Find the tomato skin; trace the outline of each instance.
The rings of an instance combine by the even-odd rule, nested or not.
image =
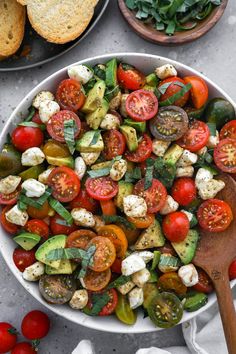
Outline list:
[[[90,196],[91,197],[96,200],[108,200],[113,198],[118,192],[118,183],[114,181],[109,177],[101,177],[97,178],[88,178],[85,183],[86,190],[87,192]]]
[[[206,83],[201,77],[195,76],[187,76],[189,77],[184,77],[184,81],[187,85],[189,82],[192,86],[191,90],[190,88],[190,93],[191,99],[195,108],[198,109],[202,108],[206,103],[208,99],[208,87]]]
[[[164,217],[162,225],[162,227],[164,234],[169,241],[174,242],[179,242],[183,241],[186,237],[190,228],[189,220],[188,219],[186,215],[182,212],[172,212]]]
[[[30,340],[41,339],[45,337],[48,333],[50,328],[50,321],[48,316],[44,312],[36,310],[29,312],[23,319],[21,325],[21,330],[24,337]]]
[[[0,218],[1,225],[4,229],[6,231],[10,234],[13,235],[17,233],[19,229],[19,226],[15,225],[16,224],[11,223],[7,220],[5,214],[13,207],[11,206],[7,206],[2,209],[2,210]]]
[[[121,63],[118,68],[117,73],[117,78],[121,86],[126,89],[133,90],[137,90],[141,88],[145,85],[146,81],[145,75],[130,65],[124,64]]]
[[[120,274],[122,273],[121,268],[122,260],[120,258],[116,258],[114,262],[111,267],[111,271],[114,273]]]
[[[49,228],[45,221],[38,219],[33,219],[28,221],[25,227],[28,232],[34,233],[39,235],[45,240],[47,240],[49,236]]]
[[[26,342],[20,342],[22,343],[17,343],[16,345],[11,352],[11,354],[37,354],[37,351],[32,347],[30,343]]]
[[[230,280],[236,279],[236,258],[231,264],[229,268],[229,276]]]
[[[87,272],[83,280],[84,280],[85,285],[87,290],[93,291],[95,292],[100,291],[106,287],[110,281],[111,277],[111,271],[109,267],[108,269],[102,272],[96,272],[90,269]]]
[[[153,214],[147,214],[145,217],[141,218],[127,217],[127,220],[133,224],[137,228],[143,229],[147,228],[153,223],[155,219],[155,215]]]
[[[172,189],[172,196],[176,202],[177,201],[181,206],[186,206],[190,204],[196,198],[197,194],[195,183],[193,179],[188,177],[184,177],[182,178],[178,178],[174,183]]]
[[[100,204],[102,210],[102,214],[104,215],[108,215],[113,216],[111,215],[116,215],[116,207],[114,202],[111,198],[110,200],[104,201],[102,201],[101,199]]]
[[[125,151],[126,143],[125,138],[122,133],[121,133],[117,130],[113,129],[108,131],[103,134],[104,148],[103,152],[102,153],[105,159],[107,160],[111,160],[115,157],[118,156],[123,155],[124,151]]]
[[[193,286],[193,290],[194,289],[197,291],[202,292],[208,294],[212,292],[213,290],[213,285],[209,277],[205,271],[199,268],[197,269],[198,273],[199,280],[197,284]]]
[[[75,224],[69,225],[64,225],[57,223],[64,220],[60,215],[56,214],[54,216],[50,218],[50,228],[52,232],[53,235],[63,234],[68,235],[74,231],[77,230],[77,226]]]
[[[65,110],[70,110],[75,112],[80,109],[83,105],[85,101],[85,96],[83,92],[81,90],[81,84],[77,80],[71,79],[62,80],[57,89],[56,96],[56,98],[61,108]]]
[[[14,129],[11,135],[13,144],[19,151],[23,152],[28,149],[34,147],[40,147],[44,141],[44,137],[43,133],[40,128],[35,127],[19,126],[18,127]]]
[[[74,198],[70,203],[70,207],[71,209],[78,208],[84,208],[89,211],[95,214],[98,208],[98,204],[97,200],[96,200],[89,196],[89,195],[85,189],[81,189],[77,197]]]
[[[118,303],[118,295],[116,290],[114,289],[109,289],[107,292],[110,297],[110,300],[107,305],[105,305],[102,309],[99,314],[99,316],[107,316],[112,314],[115,310]]]
[[[43,219],[47,217],[49,212],[49,206],[48,201],[44,201],[46,202],[42,205],[41,209],[38,209],[32,206],[28,206],[27,211],[27,212],[31,218],[36,219]]]
[[[174,83],[177,81],[180,82],[185,85],[185,81],[178,77],[171,77],[161,81],[160,85],[159,83],[159,88],[161,88],[161,86],[168,83],[173,82],[166,90],[164,94],[161,95],[160,102],[167,100],[169,98],[178,92],[182,89],[182,87]],[[185,106],[189,98],[189,92],[187,92],[178,100],[173,103],[173,105],[181,107]]]
[[[101,227],[99,230],[99,235],[106,237],[112,242],[115,247],[116,251],[116,257],[121,259],[126,256],[125,255],[128,247],[128,242],[125,234],[122,229],[119,226],[111,224],[110,225],[106,225]]]
[[[93,238],[92,238],[90,242],[88,243],[87,248],[94,245],[96,246],[96,250],[93,256],[93,264],[89,266],[93,271],[97,272],[101,272],[105,271],[110,268],[113,263],[114,263],[116,256],[116,250],[111,240],[106,237],[101,236],[97,236]]]
[[[221,171],[229,173],[236,173],[236,140],[235,140],[227,138],[222,140],[221,140],[217,146],[215,147],[213,157],[214,157],[214,161],[216,165]]]
[[[126,110],[129,116],[134,120],[140,122],[146,121],[151,119],[157,114],[158,110],[158,100],[154,93],[152,91],[144,90],[138,90],[129,94],[129,95],[126,100]]]
[[[181,147],[188,150],[192,152],[195,152],[206,146],[207,143],[210,136],[210,131],[206,123],[196,120],[190,123],[188,131],[184,134],[182,138],[180,138],[177,142]]]
[[[15,328],[10,324],[5,322],[0,322],[0,353],[6,353],[10,351],[15,345],[17,340],[17,335],[13,332],[16,332]]]
[[[79,229],[81,230],[77,230],[69,234],[68,238],[67,236],[66,247],[71,248],[77,248],[86,249],[87,246],[91,239],[97,236],[96,233],[90,230],[84,229]]]
[[[22,272],[24,272],[25,268],[26,268],[30,266],[36,262],[35,254],[35,250],[26,251],[26,250],[20,248],[16,248],[13,253],[13,260],[17,268]]]
[[[236,140],[236,120],[232,120],[225,124],[220,131],[220,140],[222,140],[228,138]]]
[[[162,275],[161,275],[158,281],[158,283],[162,288],[165,291],[172,290],[177,294],[179,295],[186,294],[187,290],[187,288],[182,282],[180,278],[176,272],[169,272]]]
[[[20,189],[19,188],[13,192],[9,194],[6,194],[0,193],[0,204],[5,205],[13,205],[17,203],[17,199],[20,193]]]
[[[233,214],[231,208],[227,203],[222,200],[216,199],[208,199],[202,203],[198,209],[197,214],[198,221],[201,228],[207,231],[212,232],[222,232],[228,228],[233,219]]]
[[[139,163],[139,162],[143,162],[152,155],[152,141],[150,137],[146,134],[143,134],[141,142],[138,145],[137,151],[133,152],[126,151],[125,156],[129,161]]]
[[[39,113],[40,112],[36,111],[32,119],[32,122],[39,124],[43,124],[42,120],[40,118]]]

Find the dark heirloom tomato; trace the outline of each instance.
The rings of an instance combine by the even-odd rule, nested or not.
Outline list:
[[[68,235],[74,231],[77,230],[78,227],[74,224],[70,225],[67,225],[66,222],[60,215],[56,214],[54,216],[50,218],[50,228],[53,235],[63,234]]]
[[[179,242],[183,241],[186,237],[190,228],[190,224],[188,218],[185,213],[176,211],[178,212],[173,212],[165,216],[163,220],[162,225],[163,232],[167,239],[172,242]]]
[[[152,141],[150,137],[146,134],[143,134],[142,139],[139,143],[138,146],[137,150],[134,152],[132,152],[126,151],[125,156],[129,161],[139,163],[137,162],[142,162],[149,158],[152,152]]]
[[[74,276],[66,275],[42,275],[39,281],[39,290],[42,296],[48,303],[55,304],[63,304],[69,301],[72,297],[77,287],[76,280],[72,277]]]
[[[9,205],[9,206],[4,207],[2,211],[1,212],[0,221],[2,226],[9,234],[13,234],[13,235],[17,233],[20,227],[10,222],[6,219],[6,215],[5,214],[13,207]]]
[[[207,124],[201,121],[196,120],[192,122],[191,122],[187,131],[177,142],[181,147],[188,150],[192,152],[195,152],[206,146],[207,143],[210,136],[210,132],[208,127]]]
[[[221,140],[214,150],[214,161],[218,168],[224,172],[231,173],[236,173],[236,140],[235,140],[227,138],[222,140]]]
[[[179,92],[182,88],[178,83],[179,82],[184,85],[185,85],[185,83],[181,78],[177,77],[170,77],[160,82],[159,88],[166,84],[170,84],[165,91],[165,93],[161,95],[160,102],[167,100],[169,98]],[[189,98],[189,92],[187,92],[179,99],[172,104],[175,106],[184,107],[187,102]]]
[[[86,181],[85,185],[87,192],[90,196],[91,197],[97,200],[108,200],[113,198],[118,192],[118,183],[114,181],[109,177],[101,177],[97,178],[88,178]]]
[[[124,258],[128,247],[128,242],[125,234],[121,228],[119,226],[115,225],[104,225],[106,226],[102,226],[99,230],[99,235],[106,237],[114,244],[116,251],[116,257],[118,258]]]
[[[18,150],[23,152],[28,149],[34,147],[38,147],[43,143],[44,137],[43,133],[40,128],[35,127],[23,126],[18,126],[18,127],[14,129],[11,135],[13,144]]]
[[[182,137],[186,132],[188,128],[188,124],[189,122],[188,117],[186,113],[182,108],[175,106],[170,106],[166,107],[161,107],[158,112],[158,115],[150,121],[149,126],[152,135],[156,138],[161,140],[170,141],[174,141]]]
[[[23,319],[21,325],[21,330],[24,337],[30,340],[42,339],[43,338],[48,334],[50,327],[50,321],[48,316],[44,312],[37,310],[36,310],[29,312]]]
[[[82,88],[80,83],[76,80],[72,79],[64,79],[59,85],[56,94],[56,98],[61,108],[64,109],[68,110],[75,111],[79,110],[83,105],[85,101],[85,96],[81,89]]]
[[[236,120],[232,120],[224,125],[220,132],[220,140],[222,140],[228,138],[236,140]]]
[[[146,202],[147,206],[147,212],[151,214],[154,213],[158,212],[164,205],[166,201],[167,196],[167,192],[165,187],[164,186],[159,180],[155,179],[152,180],[152,186],[145,190],[144,187],[145,181],[146,180],[142,179],[141,180],[137,182],[134,188],[134,194],[138,195],[144,198]]]
[[[163,290],[167,290],[174,291],[176,294],[181,295],[185,294],[187,292],[187,288],[182,282],[180,278],[176,272],[169,272],[160,276],[158,283],[161,287]]]
[[[152,91],[142,90],[138,90],[129,94],[129,95],[126,100],[126,110],[128,114],[133,120],[142,122],[148,120],[152,118],[157,114],[158,110],[158,100],[154,93]]]
[[[125,138],[122,133],[121,133],[117,130],[112,130],[105,132],[103,135],[104,146],[103,155],[106,160],[112,160],[114,157],[119,156],[123,154],[125,150],[126,144]]]
[[[49,228],[45,221],[38,219],[31,219],[33,220],[29,220],[25,226],[25,229],[29,232],[40,235],[44,240],[48,239],[49,235]]]
[[[195,108],[198,109],[202,108],[206,103],[208,99],[208,87],[206,83],[201,77],[195,76],[187,76],[189,77],[184,77],[184,81],[187,85],[189,82],[192,86],[190,93],[191,99]]]
[[[35,250],[26,251],[26,250],[20,248],[16,248],[13,253],[13,260],[17,268],[22,272],[24,272],[25,268],[26,268],[30,266],[36,262],[35,254]]]
[[[90,269],[88,269],[84,278],[83,277],[83,281],[87,290],[94,291],[99,291],[103,289],[107,286],[110,281],[111,277],[111,272],[110,268],[106,270],[101,272],[96,272]]]
[[[196,196],[197,196],[197,192],[194,180],[190,178],[186,177],[182,177],[184,178],[178,178],[174,183],[172,187],[172,196],[176,202],[177,201],[181,206],[186,206],[188,205],[195,200]]]
[[[79,118],[75,113],[68,110],[63,110],[53,115],[49,120],[47,124],[47,130],[50,136],[57,141],[61,142],[65,142],[64,133],[64,122],[70,120],[74,120],[75,122],[75,131],[74,135],[75,139],[79,135],[81,127],[81,122]]]
[[[120,64],[117,71],[117,77],[120,84],[123,88],[131,90],[137,90],[141,88],[145,85],[146,81],[145,75],[129,64],[121,63]]]
[[[16,330],[11,324],[4,322],[0,322],[0,353],[6,353],[10,351],[15,345],[17,340],[17,334]]]
[[[71,248],[77,248],[86,249],[87,246],[91,239],[97,236],[96,233],[90,230],[84,229],[79,229],[81,230],[77,230],[69,234],[66,241],[66,247]]]
[[[74,171],[67,167],[63,166],[61,167],[57,167],[53,169],[49,176],[47,181],[48,185],[52,188],[52,194],[54,198],[61,202],[69,202],[73,200],[78,194],[80,190],[80,181],[78,177]]]
[[[89,196],[89,195],[85,189],[81,189],[77,197],[72,200],[72,202],[70,202],[70,207],[71,209],[76,208],[84,208],[89,211],[95,214],[98,208],[98,203],[96,200]]]
[[[18,197],[20,193],[20,189],[19,188],[13,192],[9,194],[6,194],[0,193],[0,204],[5,205],[12,205],[16,204],[17,200]]]
[[[90,269],[94,270],[96,272],[101,272],[106,270],[111,267],[111,266],[114,262],[116,257],[116,252],[115,247],[112,242],[107,237],[97,236],[93,238],[92,238],[90,242],[88,243],[87,248],[92,247],[90,246],[95,246],[96,248],[95,252],[93,256],[93,263],[94,264],[90,265]]]
[[[206,272],[199,268],[197,270],[199,279],[197,284],[193,286],[193,290],[194,289],[197,291],[202,292],[208,294],[212,292],[213,290],[213,285],[210,278],[209,277]]]
[[[212,232],[221,232],[227,229],[232,221],[233,220],[233,216],[231,208],[228,203],[218,199],[208,199],[201,204],[198,210],[197,215],[198,221],[200,226],[205,230]]]

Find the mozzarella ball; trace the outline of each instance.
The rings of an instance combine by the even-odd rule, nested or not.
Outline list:
[[[0,180],[0,193],[4,194],[8,194],[7,195],[12,193],[16,190],[19,185],[21,181],[21,177],[12,175],[10,175]]]
[[[88,301],[88,293],[86,289],[82,289],[80,290],[76,290],[73,295],[69,303],[70,307],[72,307],[74,309],[78,309],[78,310],[82,309],[87,305]]]
[[[198,155],[193,153],[188,150],[184,150],[180,158],[177,163],[177,167],[183,167],[190,166],[196,163],[198,159]]]
[[[133,274],[132,275],[132,280],[134,284],[141,288],[143,287],[145,283],[147,283],[150,278],[150,271],[149,273],[148,269],[145,268]]]
[[[107,113],[102,121],[100,125],[101,128],[107,130],[118,129],[120,125],[120,121],[118,117],[116,115],[109,113]]]
[[[126,109],[126,104],[127,96],[128,98],[129,94],[122,94],[121,99],[120,108],[120,112],[123,117],[127,117],[128,115]]]
[[[43,123],[47,123],[54,114],[60,111],[60,107],[58,103],[54,101],[46,100],[41,103],[39,107],[39,116],[41,120]]]
[[[197,284],[199,280],[198,273],[194,265],[193,264],[189,264],[187,265],[181,266],[178,271],[178,274],[181,280],[186,287],[191,287]]]
[[[145,263],[147,263],[151,261],[154,257],[154,253],[149,251],[141,251],[139,252],[134,252],[133,254],[137,255],[143,259]]]
[[[81,180],[85,174],[86,172],[86,165],[82,157],[76,157],[75,162],[75,169],[74,167],[75,172],[79,178]]]
[[[81,65],[76,65],[68,68],[68,76],[72,79],[74,79],[82,83],[82,84],[86,84],[93,76],[93,72],[87,66],[80,64]]]
[[[155,139],[154,138],[152,145],[152,151],[155,155],[159,157],[163,157],[168,148],[171,143],[171,142]]]
[[[43,152],[40,148],[36,147],[32,147],[23,152],[22,156],[21,157],[21,162],[23,166],[35,166],[40,164],[44,161],[45,157],[45,156]]]
[[[25,225],[27,222],[29,217],[26,211],[21,211],[18,207],[16,204],[15,206],[8,211],[5,215],[8,222],[21,226],[25,226]]]
[[[33,100],[32,105],[34,107],[37,109],[39,109],[41,103],[45,101],[53,101],[54,99],[54,95],[49,91],[42,91],[40,92],[35,96]]]
[[[200,183],[198,183],[198,193],[201,198],[201,199],[205,200],[213,198],[225,187],[225,183],[223,181],[219,180],[212,179],[208,181],[204,181]]]
[[[110,176],[114,181],[118,181],[123,178],[127,170],[127,161],[123,159],[121,159],[119,160],[114,162],[111,168],[110,172]]]
[[[166,64],[162,66],[155,69],[155,72],[159,79],[163,80],[170,77],[177,76],[177,72],[174,66],[170,64]]]
[[[32,265],[26,268],[23,273],[22,275],[25,280],[35,282],[33,281],[38,281],[40,278],[44,273],[45,268],[43,263],[39,262],[37,262]]]
[[[194,173],[194,167],[192,166],[187,166],[185,167],[178,167],[176,170],[176,176],[174,177],[192,177]]]
[[[84,153],[81,152],[81,156],[83,159],[86,165],[89,166],[95,163],[99,157],[100,156],[100,152]]]
[[[38,177],[38,181],[44,184],[47,184],[47,181],[50,174],[55,167],[53,166],[49,166],[47,170],[43,171]]]
[[[72,218],[73,218],[76,225],[87,227],[93,227],[95,224],[95,220],[92,213],[83,208],[73,208],[71,212]]]
[[[117,290],[123,295],[125,295],[131,291],[135,286],[135,284],[131,281],[127,281],[126,283],[118,287]]]
[[[38,181],[32,178],[25,180],[22,184],[22,188],[27,192],[25,193],[27,197],[38,197],[42,196],[45,192],[46,188],[45,185]]]
[[[127,216],[132,217],[145,217],[147,213],[147,206],[146,201],[142,197],[135,195],[130,195],[123,198],[123,202],[124,212]]]
[[[121,268],[122,272],[123,275],[127,276],[139,271],[140,270],[144,269],[146,266],[146,265],[143,259],[137,255],[131,254],[131,255],[124,259],[122,262]]]
[[[160,211],[161,216],[162,215],[166,215],[177,210],[179,206],[179,204],[171,197],[173,196],[168,195],[166,199],[166,201],[164,205]]]
[[[129,302],[131,309],[135,309],[143,304],[144,298],[143,289],[137,287],[135,288],[129,292],[128,296],[129,300]]]

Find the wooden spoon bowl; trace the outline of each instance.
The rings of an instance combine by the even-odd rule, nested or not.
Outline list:
[[[158,44],[168,46],[172,46],[191,42],[201,37],[209,31],[219,21],[223,14],[227,5],[228,0],[223,0],[220,6],[215,7],[208,17],[198,23],[194,29],[185,31],[177,32],[172,36],[165,35],[165,32],[154,29],[151,24],[146,24],[139,20],[134,16],[137,14],[126,7],[125,0],[118,0],[119,7],[122,14],[128,23],[138,35],[145,39]]]
[[[228,272],[229,266],[236,257],[236,183],[229,175],[223,174],[218,177],[225,182],[225,188],[216,197],[227,202],[231,207],[234,218],[231,224],[224,232],[214,233],[201,230],[200,233],[200,241],[193,262],[196,266],[200,267],[207,272],[214,285],[216,293],[223,325],[228,348],[230,354],[236,354],[236,313],[234,307]]]

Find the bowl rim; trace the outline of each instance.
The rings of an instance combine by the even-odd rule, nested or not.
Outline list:
[[[28,102],[29,98],[33,96],[40,91],[43,85],[51,80],[57,79],[61,74],[66,73],[68,68],[74,65],[83,64],[93,61],[98,61],[113,58],[124,58],[129,57],[146,59],[151,58],[157,61],[163,61],[191,72],[191,73],[199,76],[212,86],[233,105],[236,111],[236,103],[229,97],[227,93],[211,80],[201,73],[187,65],[177,61],[164,57],[156,55],[144,53],[126,52],[128,53],[120,52],[117,53],[98,55],[97,56],[81,60],[65,66],[52,74],[43,80],[28,93],[19,103],[13,111],[5,125],[0,135],[0,140],[1,144],[5,140],[6,134],[14,121],[14,119],[19,113],[24,105]],[[8,267],[19,282],[32,296],[44,306],[59,316],[71,321],[78,325],[81,325],[93,329],[106,332],[115,333],[129,333],[127,334],[136,333],[148,333],[157,331],[163,329],[152,326],[154,328],[134,328],[134,326],[127,326],[121,323],[119,329],[110,327],[108,325],[102,326],[94,321],[92,317],[87,316],[83,318],[76,320],[72,318],[64,311],[60,311],[61,307],[53,306],[45,302],[39,293],[34,293],[31,283],[25,281],[22,276],[22,273],[16,270],[16,268],[12,263],[8,263],[9,258],[3,251],[3,245],[0,241],[0,252]],[[203,307],[196,312],[186,313],[180,324],[185,322],[195,317],[206,310],[216,302],[216,294],[213,293],[209,302]],[[231,282],[231,288],[236,284],[236,280]],[[86,318],[91,320],[86,321]]]

